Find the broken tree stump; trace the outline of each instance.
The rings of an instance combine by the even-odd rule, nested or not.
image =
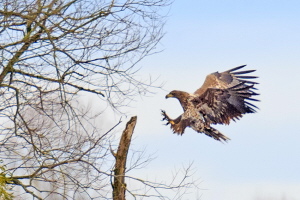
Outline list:
[[[112,185],[113,189],[113,200],[126,200],[125,195],[126,189],[125,176],[126,166],[127,156],[132,136],[137,120],[137,116],[134,116],[128,121],[124,130],[121,137],[118,148],[117,153],[114,153],[115,159],[116,160],[114,172],[114,180]]]

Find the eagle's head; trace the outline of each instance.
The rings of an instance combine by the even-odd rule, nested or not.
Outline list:
[[[175,90],[171,91],[167,96],[166,94],[166,98],[177,98],[182,106],[184,111],[185,110],[187,109],[188,102],[188,98],[189,100],[190,95],[189,93],[182,91]]]
[[[176,98],[180,100],[182,99],[186,99],[189,95],[187,92],[176,90],[171,91],[169,94],[167,94],[165,98],[167,99],[168,98]]]

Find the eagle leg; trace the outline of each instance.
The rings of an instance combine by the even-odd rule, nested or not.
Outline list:
[[[165,121],[166,119],[167,123],[165,125],[171,124],[172,125],[176,124],[175,123],[166,113],[164,110],[161,110],[161,112],[163,116],[162,122],[163,121]]]

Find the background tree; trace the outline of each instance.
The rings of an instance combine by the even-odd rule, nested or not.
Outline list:
[[[3,162],[1,175],[7,179],[6,183],[10,184],[15,198],[20,199],[34,198],[39,199],[92,199],[99,198],[108,199],[111,194],[111,182],[113,163],[110,147],[110,143],[115,127],[122,123],[117,121],[113,127],[99,126],[104,122],[99,120],[97,113],[80,106],[80,100],[90,94],[99,97],[99,101],[107,102],[114,108],[127,105],[137,94],[143,94],[154,84],[150,81],[140,80],[135,77],[137,63],[146,56],[153,53],[157,44],[163,36],[162,28],[166,19],[158,12],[169,4],[168,0],[145,0],[141,1],[123,0],[96,0],[2,0],[0,4],[0,64],[1,68],[0,79],[0,129],[1,133],[0,158]],[[183,183],[169,185],[149,182],[132,177],[128,177],[156,190],[162,188],[173,188],[187,186]],[[133,198],[139,196],[131,192]],[[164,196],[157,192],[155,196]],[[183,180],[189,176],[185,174]]]

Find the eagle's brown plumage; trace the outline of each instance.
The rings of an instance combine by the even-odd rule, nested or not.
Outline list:
[[[173,97],[178,99],[184,111],[184,113],[175,119],[171,119],[163,110],[162,115],[164,116],[163,120],[167,120],[167,124],[171,124],[172,132],[182,135],[186,127],[190,127],[198,132],[203,133],[220,141],[226,141],[230,139],[211,126],[211,124],[229,124],[231,120],[235,121],[243,116],[243,114],[250,113],[254,113],[257,107],[248,101],[259,101],[251,97],[257,95],[259,95],[252,90],[255,90],[254,85],[258,83],[251,81],[258,77],[252,76],[245,75],[253,72],[256,70],[237,71],[247,65],[243,65],[226,71],[221,73],[217,72],[208,75],[205,80],[204,84],[192,94],[186,92],[175,90],[170,92],[166,97],[167,98]]]

